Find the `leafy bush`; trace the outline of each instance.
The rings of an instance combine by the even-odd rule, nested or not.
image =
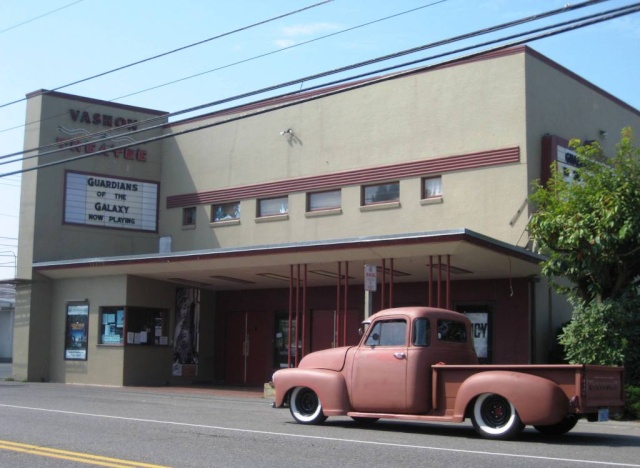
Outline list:
[[[626,389],[626,397],[625,406],[623,410],[622,418],[627,419],[636,420],[640,420],[640,387],[634,386],[628,386]]]
[[[625,365],[625,379],[628,385],[640,386],[640,319],[635,312],[638,308],[638,298],[634,295],[629,295],[624,298],[606,300],[602,302],[591,302],[577,301],[571,322],[563,328],[563,332],[559,337],[559,343],[563,347],[569,362],[576,363],[606,365]]]
[[[622,365],[624,361],[624,351],[628,343],[624,332],[626,328],[621,324],[625,318],[625,310],[615,301],[606,301],[601,303],[594,302],[588,303],[579,303],[574,309],[571,322],[564,328],[563,333],[559,336],[560,344],[564,347],[568,360],[573,363],[608,365]]]

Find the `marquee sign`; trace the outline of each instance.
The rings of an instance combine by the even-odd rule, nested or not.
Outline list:
[[[66,172],[64,219],[64,223],[88,225],[100,227],[157,232],[158,196],[158,183],[73,172]]]

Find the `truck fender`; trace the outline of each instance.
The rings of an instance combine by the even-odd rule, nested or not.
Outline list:
[[[273,377],[273,382],[275,390],[275,400],[274,407],[282,407],[287,400],[292,390],[297,387],[306,387],[311,389],[317,394],[323,409],[323,414],[329,416],[344,415],[350,410],[348,393],[346,383],[341,373],[325,369],[307,369],[293,368],[278,370]]]
[[[489,393],[501,395],[513,404],[522,422],[529,425],[552,425],[562,420],[569,413],[569,400],[560,387],[553,381],[537,376],[515,371],[483,371],[469,377],[461,384],[456,397],[454,412],[455,416],[464,418],[466,411],[472,409],[472,404],[476,397],[484,393]]]

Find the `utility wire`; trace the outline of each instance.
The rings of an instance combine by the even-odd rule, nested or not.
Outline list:
[[[109,101],[115,101],[174,84],[227,68],[245,63],[279,53],[291,49],[331,37],[342,34],[374,24],[394,18],[442,3],[448,0],[440,0],[425,5],[371,21],[365,23],[312,39],[281,48],[277,50],[265,53],[242,60],[228,64],[212,69],[164,83],[112,99]],[[595,0],[599,2],[610,0]]]
[[[596,0],[594,1],[587,1],[574,5],[568,5],[564,7],[483,29],[413,48],[324,72],[305,77],[216,101],[170,113],[137,122],[138,126],[163,119],[197,111],[210,107],[272,91],[293,85],[306,82],[395,58],[444,45],[494,32],[566,12],[571,11],[610,0]],[[0,160],[52,147],[59,148],[32,156],[28,156],[7,162],[0,162],[0,165],[7,164],[22,160],[54,154],[83,146],[88,142],[79,143],[61,148],[58,143],[54,143],[1,156]],[[78,137],[75,141],[83,141],[95,136],[107,134],[130,127],[130,123],[123,126],[97,132]],[[164,122],[157,125],[127,132],[126,135],[132,135],[156,129],[165,126]]]
[[[428,70],[467,60],[489,53],[520,45],[561,34],[635,13],[640,12],[640,2],[613,13],[606,12],[591,16],[589,20],[581,18],[563,23],[564,27],[554,25],[518,34],[449,52],[439,54],[435,57],[451,55],[462,50],[469,50],[494,43],[498,43],[511,38],[528,36],[520,39],[440,62],[436,64],[415,69],[407,70],[341,87],[333,88],[324,93],[311,96],[302,96],[299,100],[269,107],[250,113],[242,114],[200,126],[169,134],[165,134],[139,141],[140,144],[150,143],[186,134],[195,132],[251,117],[268,113],[296,105],[302,101],[309,102],[326,97],[388,81],[402,77],[424,72]],[[24,169],[0,175],[0,177],[37,170],[88,158],[104,153],[102,152],[95,152]],[[382,72],[434,59],[430,57],[386,68]],[[113,151],[126,148],[128,144],[109,149]],[[367,76],[381,71],[381,69],[358,76]],[[350,81],[358,77],[351,77],[336,82]],[[546,31],[548,31],[531,36],[532,32]],[[317,88],[329,86],[327,83],[317,86]],[[285,96],[299,93],[289,93],[282,96]]]
[[[266,53],[243,60],[229,64],[213,69],[148,88],[115,98],[110,99],[106,102],[112,102],[173,84],[227,68],[278,53],[313,42],[344,33],[367,26],[403,15],[441,3],[449,0],[439,0],[434,2],[395,14],[365,23],[333,33],[285,47]],[[58,114],[47,118],[21,125],[0,130],[1,133],[62,116],[63,114]],[[116,131],[129,126],[116,127],[85,135],[79,138],[84,140],[97,135]],[[161,116],[138,122],[140,124],[155,120],[175,115],[170,113]],[[21,154],[25,151],[22,151],[0,157],[0,159]],[[38,148],[43,149],[47,147],[56,146],[55,142],[54,144],[45,145]],[[93,106],[87,106],[82,110],[91,108]],[[610,0],[595,0],[598,2]],[[34,151],[37,149],[26,150],[27,151]]]
[[[43,14],[23,22],[7,28],[0,30],[0,34],[4,33],[11,30],[39,19],[74,5],[80,3],[85,0],[78,0],[74,2],[61,7]]]
[[[64,85],[46,91],[44,94],[59,90],[100,77],[137,65],[165,56],[193,47],[224,37],[236,33],[243,31],[286,17],[296,14],[301,12],[334,1],[332,0],[324,0],[312,5],[255,23],[194,43],[166,52],[116,68]],[[0,105],[1,108],[25,101],[27,97],[16,100]]]

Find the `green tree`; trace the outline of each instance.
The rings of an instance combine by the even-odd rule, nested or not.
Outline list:
[[[542,273],[551,279],[557,291],[566,295],[574,307],[572,322],[566,327],[560,339],[571,361],[604,364],[627,364],[637,369],[638,359],[629,360],[634,353],[633,345],[637,345],[637,328],[640,300],[638,285],[640,278],[640,151],[635,145],[632,129],[626,128],[613,156],[607,157],[598,143],[581,144],[577,139],[569,142],[577,156],[576,180],[565,180],[564,174],[552,169],[552,177],[545,186],[536,182],[531,200],[537,209],[529,224],[529,233],[547,258],[542,265]]]

